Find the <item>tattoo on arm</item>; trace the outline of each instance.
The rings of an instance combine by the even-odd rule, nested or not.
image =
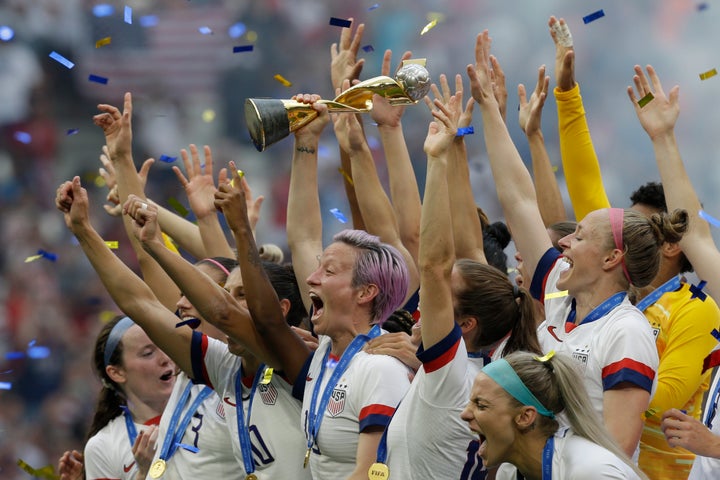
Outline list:
[[[316,149],[312,147],[298,146],[297,148],[296,146],[296,151],[306,153],[314,154],[316,151]]]
[[[253,267],[257,267],[261,265],[261,260],[259,256],[258,251],[255,249],[250,249],[247,256],[249,264]]]

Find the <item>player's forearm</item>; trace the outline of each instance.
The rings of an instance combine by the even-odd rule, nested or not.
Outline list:
[[[448,158],[447,177],[455,252],[456,258],[468,258],[483,263],[487,263],[484,251],[482,226],[478,215],[471,184],[465,144],[461,137],[453,141],[453,146]]]
[[[553,224],[567,219],[560,190],[546,149],[543,134],[539,132],[529,135],[528,139],[532,163],[535,189],[537,193],[538,206],[544,222],[545,226],[548,227]]]

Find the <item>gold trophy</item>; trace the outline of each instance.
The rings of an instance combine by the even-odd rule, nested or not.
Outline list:
[[[318,103],[326,104],[330,112],[366,113],[373,109],[373,95],[377,94],[387,99],[391,105],[402,105],[415,104],[426,95],[430,87],[430,78],[425,66],[425,59],[411,59],[403,62],[395,77],[379,76],[361,82],[349,88],[332,100],[319,100]],[[291,100],[247,98],[245,102],[245,117],[252,140],[258,151],[263,151],[266,147],[275,143],[312,121],[318,114],[310,105]]]

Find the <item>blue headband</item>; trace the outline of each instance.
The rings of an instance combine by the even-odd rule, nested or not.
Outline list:
[[[482,371],[503,388],[508,393],[522,404],[526,406],[531,406],[535,407],[539,414],[553,419],[555,417],[554,413],[546,408],[533,394],[522,381],[510,364],[504,359],[499,359],[485,366]]]
[[[109,364],[112,356],[126,331],[135,324],[129,317],[125,316],[115,324],[108,336],[104,352],[104,364],[106,368]]]

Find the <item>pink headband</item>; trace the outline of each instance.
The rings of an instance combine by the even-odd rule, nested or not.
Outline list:
[[[230,272],[220,263],[212,258],[206,258],[201,261],[208,262],[210,262],[216,266],[228,276],[230,275]]]
[[[622,264],[623,273],[630,284],[632,284],[630,276],[625,263],[624,254],[623,232],[624,218],[624,209],[620,208],[609,208],[609,214],[610,224],[616,248],[623,252]]]

